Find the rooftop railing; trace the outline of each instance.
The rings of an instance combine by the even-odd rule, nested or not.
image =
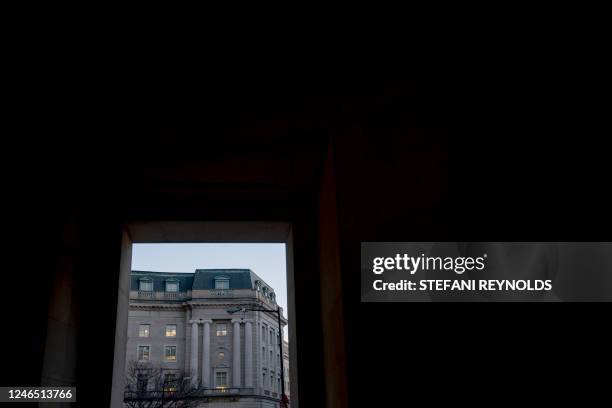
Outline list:
[[[154,297],[154,292],[150,291],[138,291],[137,296],[138,298],[143,299],[153,299]]]
[[[138,291],[133,295],[129,297],[133,299],[147,300],[176,301],[180,301],[188,298],[188,297],[186,292],[164,292],[142,291]]]

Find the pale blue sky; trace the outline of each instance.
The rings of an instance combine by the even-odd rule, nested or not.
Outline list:
[[[285,244],[184,244],[133,244],[132,259],[132,270],[167,272],[189,272],[193,273],[195,269],[240,268],[251,269],[275,290],[277,303],[283,308],[285,317],[287,317],[287,297]]]

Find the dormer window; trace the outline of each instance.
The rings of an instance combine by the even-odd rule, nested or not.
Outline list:
[[[276,301],[275,300],[275,294],[274,292],[270,292],[270,293],[269,297],[272,302]]]
[[[151,279],[147,278],[143,278],[139,280],[139,291],[144,291],[148,292],[153,291],[153,283]]]
[[[179,290],[179,282],[176,280],[167,280],[166,283],[166,292],[178,292]]]
[[[266,295],[267,297],[268,292],[268,288],[267,287],[263,287],[262,291],[265,297]]]
[[[220,290],[229,290],[229,278],[227,277],[218,277],[216,278],[215,279],[215,289]]]
[[[255,280],[255,287],[256,291],[261,291],[261,281],[257,280],[256,282]]]

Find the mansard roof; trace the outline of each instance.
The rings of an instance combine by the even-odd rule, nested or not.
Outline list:
[[[139,286],[139,280],[144,279],[149,279],[153,281],[153,291],[165,291],[165,282],[169,280],[179,280],[179,291],[200,290],[207,290],[215,288],[215,279],[229,278],[229,289],[255,289],[258,282],[261,287],[273,292],[274,290],[262,280],[259,276],[249,269],[196,269],[194,273],[166,272],[143,271],[133,270],[131,274],[131,290],[138,290]]]
[[[178,280],[179,284],[179,290],[184,291],[191,290],[193,285],[194,273],[159,272],[149,271],[141,271],[133,270],[131,274],[131,290],[139,290],[139,281],[142,279],[149,279],[153,281],[153,291],[165,291],[165,282],[169,280]]]

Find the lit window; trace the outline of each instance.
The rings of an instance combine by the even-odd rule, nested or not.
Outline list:
[[[178,292],[179,286],[179,285],[178,281],[166,281],[166,292]]]
[[[227,325],[225,324],[217,324],[217,328],[216,333],[217,336],[227,336]]]
[[[163,390],[166,392],[170,392],[172,393],[176,391],[177,379],[177,378],[176,374],[172,373],[165,373],[164,375],[163,386]]]
[[[218,354],[218,358],[221,360],[223,360],[225,357],[225,353],[223,352],[219,352]]]
[[[215,375],[216,381],[216,388],[226,388],[227,386],[227,372],[222,371],[220,372],[216,372],[216,377]]]
[[[222,290],[228,290],[229,288],[229,279],[225,278],[216,278],[215,281],[215,289]]]
[[[177,330],[177,326],[174,324],[170,324],[172,325],[166,325],[166,329],[165,334],[166,337],[176,337]]]
[[[152,291],[153,289],[153,284],[152,280],[148,279],[140,279],[139,282],[139,291]]]
[[[146,324],[142,324],[140,325],[139,326],[139,337],[149,337],[150,333],[150,325]]]
[[[149,361],[150,357],[150,346],[138,346],[138,361]]]
[[[169,362],[175,362],[176,360],[176,346],[165,346],[164,359]]]

